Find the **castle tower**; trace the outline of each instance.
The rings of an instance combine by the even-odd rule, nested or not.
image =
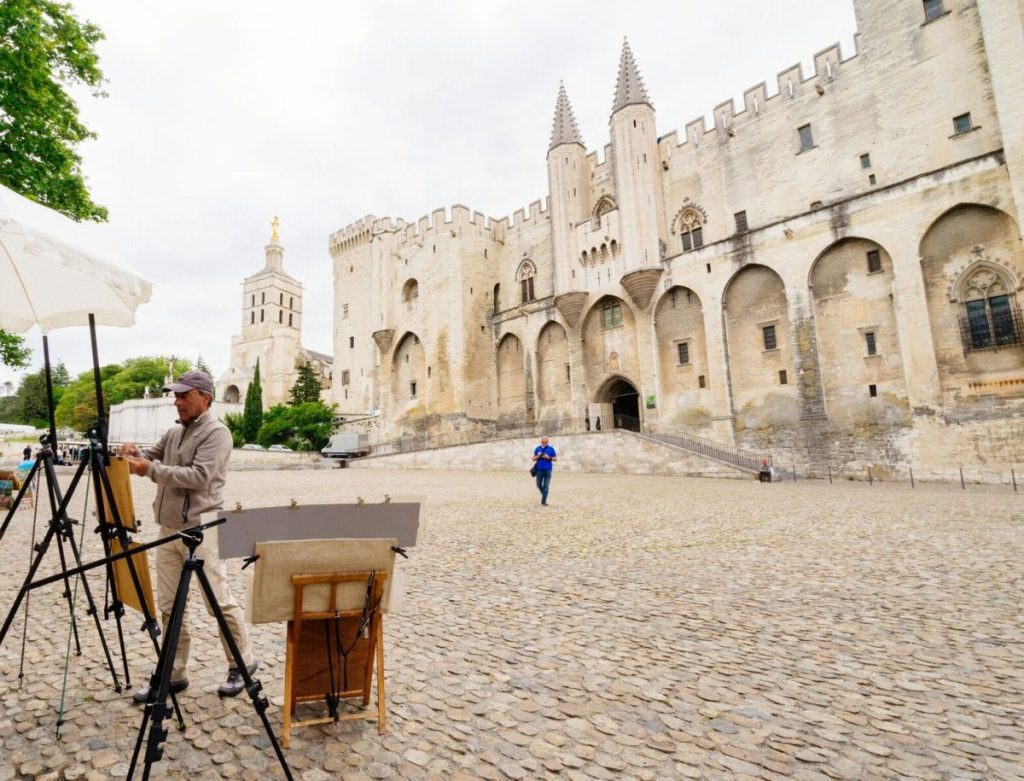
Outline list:
[[[564,85],[560,84],[555,110],[550,144],[547,156],[553,259],[555,302],[568,322],[574,326],[587,295],[572,277],[576,254],[574,238],[577,224],[586,219],[590,196],[590,174],[586,151]]]
[[[624,40],[620,61],[615,97],[610,120],[613,170],[622,237],[624,268],[626,274],[641,269],[658,268],[660,259],[659,240],[664,233],[664,199],[658,153],[654,111],[628,43]]]

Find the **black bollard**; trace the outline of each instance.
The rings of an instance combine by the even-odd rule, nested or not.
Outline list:
[[[867,471],[868,471],[869,485],[873,487],[873,477],[872,473],[871,468],[872,467],[868,466]]]
[[[1015,477],[1015,472],[1013,468],[1011,466],[1011,476],[1013,487],[1014,493],[1018,493],[1017,485]]]
[[[916,487],[915,484],[912,467],[909,468],[909,469],[912,488]]]
[[[959,469],[960,474],[960,478],[962,489],[962,490],[966,490],[963,472],[962,465]]]
[[[828,477],[830,485],[833,484],[832,475],[831,471],[830,464],[828,464]]]

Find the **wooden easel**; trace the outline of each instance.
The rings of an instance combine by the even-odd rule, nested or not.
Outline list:
[[[282,744],[288,749],[292,728],[344,720],[377,719],[380,734],[386,732],[386,713],[382,616],[380,608],[388,573],[382,570],[359,572],[291,576],[295,599],[294,616],[287,624],[287,635]],[[298,703],[325,700],[328,695],[342,700],[360,697],[363,709],[370,703],[375,658],[377,669],[377,712],[359,712],[325,716],[299,721],[294,718]],[[368,582],[368,598],[365,606],[339,606],[338,586]],[[306,587],[317,587],[318,592],[329,590],[327,609],[305,610],[304,596]],[[345,652],[342,656],[336,652],[338,642]]]

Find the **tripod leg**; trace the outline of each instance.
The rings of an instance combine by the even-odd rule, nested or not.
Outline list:
[[[72,633],[74,638],[77,656],[81,656],[82,653],[72,594],[71,582],[69,577],[65,576],[64,581],[64,597],[67,601],[70,615]],[[59,533],[56,537],[58,553],[62,571],[66,572],[68,570],[63,542],[63,534]],[[79,577],[84,579],[84,575]]]
[[[246,662],[228,625],[216,596],[202,567],[203,559],[189,559],[198,563],[196,575],[211,610],[216,618],[220,632],[231,652],[236,668],[241,674],[245,683],[245,687],[254,707],[262,722],[282,768],[288,781],[293,781],[293,777],[273,730],[266,713],[269,703],[265,697],[261,696],[262,686],[259,682],[254,680],[248,670]]]
[[[36,547],[36,554],[23,584],[14,600],[6,619],[0,631],[0,646],[4,639],[22,602],[28,591],[28,584],[31,583],[52,538],[56,531],[56,526],[51,523],[46,535]]]
[[[161,743],[168,737],[162,721],[170,714],[166,703],[170,692],[170,685],[174,659],[185,614],[191,577],[195,568],[193,559],[188,559],[184,563],[176,591],[171,614],[167,626],[156,667],[150,679],[150,695],[145,707],[128,773],[128,780],[133,778],[148,721],[153,720],[146,743],[147,747],[144,761],[143,780],[148,779],[151,765],[162,758]]]

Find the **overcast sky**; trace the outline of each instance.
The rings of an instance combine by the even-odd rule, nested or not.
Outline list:
[[[776,73],[799,61],[809,75],[813,54],[838,40],[846,58],[854,52],[853,0],[739,0],[654,2],[610,0],[492,0],[421,2],[312,2],[82,0],[72,3],[78,16],[100,25],[107,37],[98,47],[109,98],[80,97],[82,116],[99,137],[81,149],[93,199],[109,208],[108,242],[153,286],[153,298],[137,311],[137,325],[129,329],[99,328],[99,353],[102,364],[152,354],[202,355],[216,376],[228,366],[231,336],[241,331],[241,279],[261,269],[272,217],[280,216],[285,269],[305,286],[304,346],[330,354],[333,311],[328,234],[369,213],[414,219],[456,202],[498,218],[546,195],[546,154],[558,84],[563,79],[588,150],[605,146],[622,38],[627,36],[655,108],[661,136],[710,111],[763,80],[774,93]],[[77,374],[91,366],[85,329],[62,329],[50,335],[51,356]],[[32,330],[33,369],[43,363],[39,333]],[[0,366],[0,382],[19,378]]]

